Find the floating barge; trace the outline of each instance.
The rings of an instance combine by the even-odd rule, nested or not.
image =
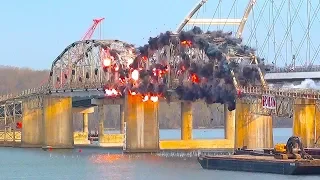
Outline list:
[[[280,174],[289,175],[309,175],[320,174],[320,159],[309,160],[301,159],[286,159],[288,160],[280,159],[276,159],[272,156],[265,156],[243,155],[229,155],[215,156],[201,155],[197,158],[199,162],[204,169],[220,170],[239,171],[253,172],[268,173]]]

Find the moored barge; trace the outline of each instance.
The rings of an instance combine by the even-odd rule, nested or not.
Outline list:
[[[253,172],[266,173],[271,173],[289,175],[299,175],[320,174],[320,160],[318,159],[311,160],[301,159],[276,159],[272,156],[264,156],[242,155],[234,155],[212,156],[201,155],[197,158],[199,162],[204,169],[220,170],[239,171]]]
[[[301,175],[320,174],[320,159],[314,159],[319,157],[320,151],[318,148],[304,148],[302,142],[300,138],[296,136],[291,136],[288,140],[286,144],[278,144],[272,149],[263,149],[263,151],[259,151],[251,150],[245,148],[236,150],[233,155],[215,156],[201,155],[198,157],[198,161],[204,169],[224,170],[235,171],[260,172],[261,173],[271,173],[289,175]]]

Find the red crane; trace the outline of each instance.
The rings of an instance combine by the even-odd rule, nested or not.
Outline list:
[[[82,40],[87,40],[91,39],[92,36],[95,31],[96,27],[106,18],[101,18],[97,19],[93,19],[93,24],[86,32],[84,36],[81,40],[84,41]],[[70,69],[67,69],[62,73],[65,74],[69,75],[70,73]],[[65,79],[62,77],[59,78],[61,79],[59,80],[63,82],[62,83],[61,85],[65,83],[65,81],[64,83],[62,80]],[[43,81],[42,86],[46,81],[45,79],[44,82]],[[57,86],[59,82],[57,82],[56,86]]]
[[[93,19],[94,24],[93,22],[93,24],[87,31],[82,39],[82,40],[86,40],[91,39],[92,36],[95,30],[99,23],[105,19],[106,18],[101,18],[99,19]]]

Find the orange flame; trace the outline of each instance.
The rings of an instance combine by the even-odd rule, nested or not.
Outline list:
[[[158,102],[159,98],[159,96],[154,95],[150,96],[152,95],[143,95],[142,97],[142,101],[145,102],[149,101],[150,100],[153,102]]]
[[[164,75],[168,72],[168,69],[167,68],[163,70],[154,68],[153,69],[152,71],[154,76],[162,77]]]
[[[149,95],[148,97],[147,95],[143,97],[142,101],[145,102],[149,100]]]
[[[151,101],[156,102],[160,99],[159,98],[158,96],[151,96],[150,99]]]
[[[105,67],[109,67],[111,64],[111,59],[107,58],[103,60],[103,66]]]
[[[111,88],[113,89],[105,89],[105,95],[108,96],[117,96],[121,94],[121,93],[116,90],[117,89]]]
[[[194,73],[191,75],[191,81],[194,83],[199,83],[200,81],[199,77]]]
[[[137,70],[133,70],[131,74],[131,78],[136,81],[139,79],[139,71]]]
[[[115,72],[118,72],[119,70],[119,66],[115,64],[114,64],[113,68]]]
[[[130,91],[129,89],[129,94],[135,96],[133,95],[137,95],[137,93],[133,91]]]
[[[188,47],[192,46],[192,41],[188,40],[184,40],[186,41],[181,41],[181,44],[185,46],[189,46]]]

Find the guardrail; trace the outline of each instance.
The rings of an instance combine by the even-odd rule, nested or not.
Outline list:
[[[268,94],[276,96],[286,97],[299,98],[313,99],[320,100],[320,90],[305,89],[291,88],[271,88],[269,87],[265,89],[263,87],[259,86],[254,86],[252,87],[240,87],[241,92],[242,94],[257,95]],[[18,94],[9,94],[1,96],[0,97],[0,102],[7,101],[7,100],[20,98],[36,94],[44,93],[48,90],[46,86],[40,86],[42,87],[25,90]]]
[[[12,132],[8,132],[0,131],[0,140],[1,142],[6,141],[10,141],[8,142],[13,141],[15,141],[13,140],[17,141],[21,140],[21,132],[19,131],[15,131],[15,137],[12,136],[14,136],[13,132],[14,134],[13,130]]]
[[[318,90],[307,89],[289,88],[269,88],[265,89],[261,87],[241,87],[240,89],[242,94],[257,95],[268,94],[276,96],[285,97],[296,98],[300,98],[311,99],[320,100],[320,91]]]
[[[299,67],[283,67],[279,68],[275,67],[275,68],[267,72],[270,73],[281,73],[298,72],[320,72],[320,66],[318,65],[312,65],[314,66],[301,67],[297,66]]]
[[[20,93],[12,94],[14,93],[0,96],[0,102],[3,101],[9,100],[11,99],[15,99],[31,95],[36,94],[42,93],[46,91],[46,86],[41,86],[41,87],[29,89],[25,90]]]

